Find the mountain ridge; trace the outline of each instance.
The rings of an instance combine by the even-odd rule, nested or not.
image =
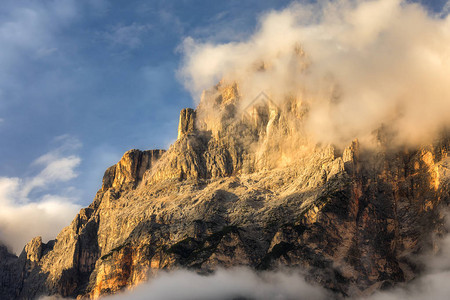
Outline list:
[[[82,209],[69,226],[63,229],[54,240],[44,244],[39,236],[28,243],[19,257],[12,256],[0,247],[0,281],[3,299],[33,299],[42,295],[58,295],[83,299],[115,293],[150,279],[160,271],[185,268],[202,273],[209,273],[220,267],[248,266],[256,270],[272,270],[285,266],[304,270],[307,281],[320,285],[335,293],[336,297],[367,295],[376,290],[412,280],[420,273],[420,267],[411,256],[432,249],[434,235],[441,235],[445,232],[442,208],[448,205],[449,197],[448,189],[450,138],[444,133],[435,144],[416,148],[391,149],[380,128],[375,146],[365,147],[355,140],[343,148],[312,143],[304,133],[303,119],[307,117],[308,108],[299,99],[287,98],[280,102],[262,101],[241,109],[238,85],[221,83],[205,93],[197,109],[183,109],[180,114],[177,141],[167,150],[128,150],[118,163],[105,171],[102,185],[90,206]]]

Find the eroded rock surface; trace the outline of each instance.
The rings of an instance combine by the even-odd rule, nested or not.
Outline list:
[[[72,222],[52,241],[45,243],[38,237],[26,245],[19,258],[0,247],[1,299],[32,299],[40,295],[58,294],[66,297],[95,298],[135,285],[156,275],[159,271],[186,268],[206,274],[219,267],[248,266],[258,270],[275,269],[282,266],[299,267],[306,272],[308,280],[321,285],[341,296],[367,294],[377,289],[413,279],[421,271],[410,256],[430,249],[433,236],[444,231],[441,209],[450,200],[448,187],[450,139],[444,135],[435,144],[413,149],[388,149],[385,144],[363,149],[356,140],[345,148],[313,145],[302,137],[302,119],[306,112],[305,108],[288,99],[282,106],[275,106],[265,99],[243,110],[238,109],[239,92],[236,85],[224,86],[219,85],[205,95],[197,110],[186,109],[181,112],[178,139],[168,150],[128,151],[117,164],[105,172],[102,186],[91,205],[81,210]]]

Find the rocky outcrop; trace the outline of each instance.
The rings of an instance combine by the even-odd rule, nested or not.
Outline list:
[[[428,250],[433,243],[432,237],[444,230],[441,208],[449,204],[448,180],[450,173],[450,139],[444,135],[435,144],[412,149],[390,149],[384,140],[374,147],[364,148],[356,140],[343,149],[330,145],[319,146],[308,142],[302,134],[305,108],[291,99],[279,105],[259,101],[246,107],[255,114],[249,116],[239,109],[238,86],[221,84],[206,93],[197,110],[187,109],[181,112],[177,141],[166,151],[158,150],[145,151],[133,150],[126,152],[120,161],[105,172],[102,186],[90,207],[82,209],[72,222],[54,240],[46,244],[39,238],[32,239],[18,259],[0,247],[1,299],[31,299],[41,295],[57,294],[67,297],[94,298],[116,292],[152,278],[161,270],[184,268],[206,274],[220,267],[247,266],[261,270],[274,269],[285,266],[302,268],[309,281],[323,286],[339,295],[360,295],[413,279],[420,271],[412,255]]]
[[[190,108],[186,108],[181,111],[180,115],[178,131],[178,139],[180,139],[184,136],[189,134],[193,134],[195,130],[195,110],[194,110]]]
[[[9,252],[6,246],[0,244],[0,299],[12,299],[16,298],[20,291],[21,286],[20,285],[21,280],[20,267],[21,267],[17,256]]]
[[[39,237],[36,237],[26,245],[22,254],[24,256],[26,256],[26,260],[30,262],[39,262],[40,259],[42,255],[43,246],[42,239],[39,235]]]
[[[156,161],[161,157],[165,150],[154,150],[142,151],[135,149],[126,152],[118,163],[106,170],[103,180],[102,191],[105,191],[111,188],[118,190],[132,188],[136,187],[138,183],[142,180],[145,171],[149,170]]]

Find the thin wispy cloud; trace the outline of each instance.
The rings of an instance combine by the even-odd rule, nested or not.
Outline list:
[[[444,5],[442,9],[442,10],[439,15],[440,17],[444,17],[447,16],[450,12],[450,1],[447,1]]]
[[[58,32],[77,17],[78,13],[78,7],[75,1],[69,0],[67,1],[54,1],[51,5],[43,3],[33,2],[26,1],[21,5],[11,1],[7,1],[2,4],[9,8],[2,17],[0,24],[0,61],[1,63],[0,68],[11,66],[24,58],[24,54],[28,54],[28,57],[33,58],[40,57],[58,49],[57,42],[55,36]]]
[[[142,44],[146,34],[152,29],[152,26],[148,24],[139,24],[134,22],[128,25],[117,25],[109,31],[101,33],[100,32],[100,36],[110,43],[113,46],[121,46],[133,49],[139,48]]]

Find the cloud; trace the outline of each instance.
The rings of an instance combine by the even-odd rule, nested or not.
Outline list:
[[[81,143],[77,140],[67,135],[63,135],[55,138],[55,142],[62,143],[57,148],[37,158],[32,164],[32,166],[42,167],[42,170],[38,174],[31,178],[25,179],[22,189],[22,197],[28,197],[29,192],[35,189],[48,187],[49,185],[60,182],[66,182],[77,177],[79,175],[75,172],[75,168],[81,163],[81,159],[75,155],[67,155],[66,152],[72,152],[79,149],[81,147]]]
[[[424,299],[445,300],[449,298],[450,292],[450,285],[448,284],[450,281],[450,234],[448,233],[442,238],[437,238],[435,242],[437,253],[427,254],[416,258],[422,265],[423,263],[425,269],[422,275],[405,285],[386,291],[381,291],[377,292],[371,296],[360,300],[420,300]],[[449,232],[450,226],[448,218],[450,215],[448,210],[445,214],[447,218],[446,230]]]
[[[42,97],[48,100],[53,99],[54,93],[58,94],[62,91],[72,91],[78,80],[75,70],[79,70],[82,60],[78,58],[82,42],[75,36],[68,38],[67,33],[72,34],[73,27],[79,24],[87,15],[99,13],[107,8],[104,0],[89,1],[85,0],[73,0],[57,1],[53,0],[35,1],[26,0],[22,1],[4,0],[0,9],[0,72],[0,99],[11,106],[16,102]],[[62,97],[55,97],[60,101]]]
[[[62,145],[40,157],[32,163],[32,167],[41,169],[35,176],[20,178],[0,177],[0,241],[11,247],[14,252],[18,254],[27,242],[36,236],[42,236],[44,240],[54,239],[59,231],[71,221],[81,207],[77,203],[77,199],[72,188],[58,189],[56,185],[68,182],[77,176],[75,170],[82,160],[76,155],[67,155],[68,150],[73,147],[72,151],[79,147],[80,143],[75,139],[66,136],[55,139]]]
[[[101,299],[110,300],[128,299],[135,300],[203,300],[247,299],[270,300],[274,299],[283,300],[303,300],[335,299],[336,295],[320,287],[312,285],[306,282],[301,272],[297,269],[289,269],[277,271],[257,272],[248,268],[242,267],[229,269],[220,269],[211,275],[200,275],[192,271],[180,270],[159,273],[157,277],[130,289],[111,296],[107,296]],[[440,247],[440,251],[436,254],[417,257],[426,267],[425,273],[407,284],[399,285],[395,288],[385,291],[378,291],[369,296],[347,298],[353,300],[421,300],[425,299],[442,300],[447,300],[450,293],[450,287],[448,283],[450,279],[450,234],[442,240],[435,240]],[[41,300],[57,300],[62,298],[53,296],[41,298]]]
[[[192,271],[184,270],[179,270],[167,272],[161,271],[157,277],[130,289],[101,299],[108,300],[124,299],[139,300],[203,300],[250,299],[267,300],[271,299],[286,300],[291,299],[299,300],[306,299],[310,300],[329,299],[334,299],[338,296],[320,287],[307,283],[299,269],[290,269],[275,271],[257,272],[245,267],[227,269],[220,269],[211,275],[200,275]],[[425,299],[442,300],[447,300],[450,293],[450,287],[448,283],[450,279],[450,235],[448,234],[442,239],[436,240],[436,244],[441,248],[437,254],[431,254],[415,258],[425,265],[426,269],[422,275],[406,284],[399,283],[395,288],[385,291],[378,291],[369,296],[347,298],[353,300],[421,300]],[[41,300],[57,300],[62,298],[54,296],[41,298]]]
[[[450,293],[450,287],[448,283],[450,279],[450,271],[446,272],[443,272],[434,274],[430,274],[423,276],[411,283],[405,288],[396,288],[396,289],[384,292],[378,292],[370,297],[360,299],[362,300],[421,300],[425,299],[442,300],[447,300]]]
[[[152,29],[152,26],[148,24],[144,24],[142,25],[134,22],[129,25],[117,25],[109,31],[101,34],[103,38],[109,42],[114,46],[123,46],[132,49],[139,48],[142,44],[142,39],[145,34]]]
[[[450,13],[450,1],[447,1],[443,7],[442,9],[441,16],[445,16],[444,17]]]
[[[43,165],[44,169],[37,175],[27,182],[25,184],[23,188],[24,196],[27,196],[31,190],[38,188],[46,187],[48,185],[57,182],[64,182],[77,177],[78,175],[74,169],[80,164],[81,160],[78,156],[73,155],[66,157],[59,157],[55,156],[52,160],[48,158],[54,155],[51,155],[43,161],[39,161],[39,165]]]
[[[418,4],[397,0],[343,1],[321,1],[317,4],[308,5],[296,3],[281,11],[273,11],[262,16],[257,30],[247,40],[224,43],[217,43],[213,41],[199,42],[189,37],[183,42],[184,60],[179,72],[187,89],[199,100],[202,91],[210,88],[223,78],[224,83],[238,82],[243,108],[263,90],[275,101],[279,103],[292,96],[297,100],[297,106],[307,107],[308,113],[305,123],[308,136],[316,142],[346,144],[357,136],[361,139],[369,136],[383,124],[397,134],[396,141],[402,144],[414,144],[430,141],[443,126],[450,126],[450,120],[446,114],[450,109],[450,87],[447,83],[450,79],[450,17],[433,15]]]
[[[294,271],[289,271],[267,272],[257,273],[247,268],[236,268],[227,270],[220,269],[213,274],[208,276],[203,276],[187,270],[180,270],[162,274],[152,280],[148,283],[138,286],[130,291],[104,298],[110,300],[118,299],[147,300],[157,300],[194,299],[198,300],[205,299],[257,299],[264,300],[301,299],[310,300],[329,299],[329,295],[326,291],[319,287],[306,283],[302,275]]]
[[[67,226],[74,217],[81,207],[74,203],[75,199],[60,196],[50,195],[46,195],[36,202],[20,203],[11,203],[12,201],[8,199],[4,200],[4,195],[0,193],[2,207],[0,213],[0,240],[9,247],[14,253],[19,254],[27,242],[36,236],[41,236],[46,241],[54,239],[63,227]],[[14,186],[15,189],[9,192],[15,192],[20,193],[20,186]]]
[[[72,0],[66,1],[51,1],[46,4],[28,1],[26,1],[21,5],[14,1],[6,1],[4,4],[4,14],[0,22],[0,59],[0,68],[2,69],[13,65],[22,59],[26,54],[30,57],[41,57],[57,51],[58,47],[54,38],[55,34],[65,26],[74,20],[78,14],[78,5]]]

